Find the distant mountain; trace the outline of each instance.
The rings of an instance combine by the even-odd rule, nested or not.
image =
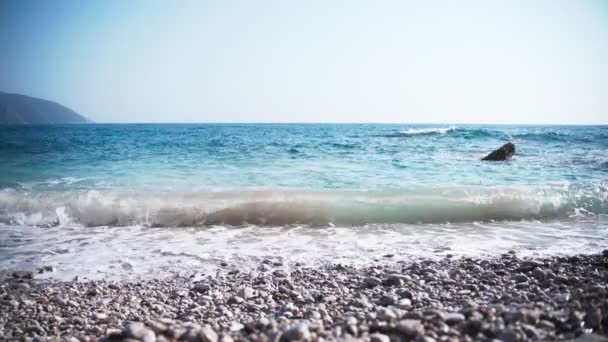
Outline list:
[[[0,92],[0,124],[69,124],[90,123],[91,121],[70,109],[54,102],[23,95]]]

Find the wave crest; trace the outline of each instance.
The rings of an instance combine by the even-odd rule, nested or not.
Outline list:
[[[173,227],[187,226],[196,227],[219,225],[259,225],[263,226],[296,225],[323,226],[331,224],[349,226],[400,223],[406,224],[511,220],[546,220],[595,215],[608,214],[608,187],[604,184],[589,185],[563,188],[425,188],[406,190],[377,192],[363,191],[328,191],[324,192],[283,190],[231,191],[200,193],[126,193],[106,191],[32,192],[7,189],[0,191],[0,222],[7,224],[49,226],[71,224],[80,224],[86,226],[120,226],[135,225]]]
[[[449,127],[443,127],[421,128],[412,128],[392,133],[381,135],[381,137],[408,137],[413,136],[436,135],[442,135],[457,131],[457,127],[451,126]]]
[[[399,133],[406,135],[428,135],[441,134],[445,134],[453,132],[457,130],[457,128],[453,126],[449,127],[437,128],[413,128],[402,131]]]

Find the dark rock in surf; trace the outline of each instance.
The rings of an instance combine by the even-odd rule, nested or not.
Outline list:
[[[512,143],[506,143],[498,149],[495,150],[482,159],[482,160],[489,161],[503,161],[511,158],[515,153],[515,145]]]

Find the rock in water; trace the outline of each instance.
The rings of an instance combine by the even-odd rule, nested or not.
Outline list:
[[[511,158],[515,153],[515,145],[512,143],[506,143],[498,149],[495,150],[482,159],[482,160],[491,161],[503,161]]]

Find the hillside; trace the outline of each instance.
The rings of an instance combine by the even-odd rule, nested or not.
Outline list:
[[[0,124],[67,124],[90,123],[91,121],[81,115],[66,107],[54,102],[23,95],[0,92]]]

